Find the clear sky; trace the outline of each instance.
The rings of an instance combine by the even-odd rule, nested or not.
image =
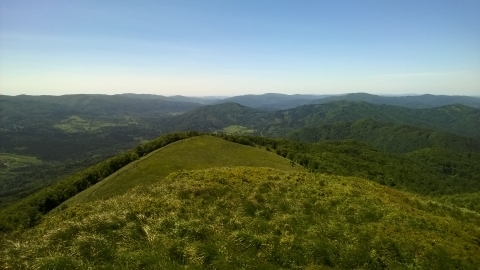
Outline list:
[[[425,1],[385,0],[371,1],[367,0],[269,1],[263,0],[175,1],[71,0],[66,1],[20,0],[2,0],[0,6],[0,93],[10,95],[26,94],[37,95],[45,94],[56,95],[78,93],[147,93],[165,95],[186,95],[190,96],[277,93],[329,94],[355,92],[366,92],[376,94],[417,94],[480,95],[480,0]]]

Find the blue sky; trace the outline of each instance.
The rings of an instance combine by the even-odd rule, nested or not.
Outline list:
[[[292,1],[116,1],[40,1],[6,0],[0,2],[0,93],[10,95],[26,94],[37,95],[45,94],[54,95],[81,93],[115,94],[120,93],[147,93],[165,95],[186,95],[191,96],[257,94],[272,92],[291,94],[334,94],[354,92],[366,92],[376,94],[415,94],[480,95],[480,1],[367,1],[358,0]]]

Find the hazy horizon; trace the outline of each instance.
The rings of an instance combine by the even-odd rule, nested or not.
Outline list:
[[[309,2],[269,1],[161,1],[145,1],[119,4],[115,1],[20,1],[0,2],[0,95],[120,94],[125,93],[152,94],[168,96],[231,96],[268,93],[330,95],[363,92],[379,95],[418,95],[425,94],[478,96],[480,92],[480,22],[480,2],[476,1],[355,1]]]
[[[247,94],[233,95],[215,95],[217,96],[209,95],[202,96],[194,95],[180,95],[182,94],[165,95],[146,93],[138,93],[126,92],[124,93],[80,93],[58,94],[23,94],[11,95],[0,93],[0,95],[13,96],[20,96],[24,95],[29,96],[52,96],[75,95],[105,95],[109,96],[120,95],[127,95],[131,94],[138,95],[153,95],[169,97],[180,96],[191,98],[217,99],[225,99],[233,97],[246,96],[254,95],[259,96],[271,94],[277,94],[293,96],[295,95],[306,96],[310,95],[313,96],[325,97],[332,96],[340,96],[352,94],[368,94],[377,96],[390,97],[397,97],[420,96],[426,95],[445,96],[452,96],[450,97],[459,96],[464,96],[469,97],[480,98],[480,94],[468,95],[460,95],[454,94],[450,95],[430,94],[429,93],[421,94],[408,93],[402,94],[373,94],[365,92],[338,93],[332,94],[324,93],[326,94],[313,94],[309,93],[303,94],[287,94],[270,92],[270,93]]]

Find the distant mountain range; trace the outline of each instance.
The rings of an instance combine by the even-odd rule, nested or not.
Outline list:
[[[342,95],[303,95],[299,94],[291,95],[272,93],[258,95],[244,95],[225,98],[219,97],[197,97],[173,96],[168,97],[155,95],[129,94],[123,94],[122,96],[147,99],[159,99],[171,101],[175,101],[199,103],[205,105],[227,103],[234,102],[248,107],[272,111],[294,108],[302,105],[315,104],[319,104],[342,100],[349,101],[362,101],[375,104],[379,104],[392,105],[410,108],[430,108],[456,104],[460,104],[476,108],[480,108],[480,97],[462,96],[432,95],[428,94],[422,95],[389,96],[375,95],[364,93],[353,93]]]
[[[436,108],[414,109],[389,105],[380,105],[363,102],[336,101],[322,104],[305,105],[290,109],[272,112],[248,107],[235,103],[226,103],[215,105],[203,106],[184,114],[160,121],[170,130],[197,130],[209,132],[215,131],[223,127],[233,125],[239,125],[254,129],[257,135],[282,137],[301,128],[308,127],[316,127],[327,124],[351,122],[363,119],[370,119],[381,122],[412,126],[423,129],[431,129],[456,134],[460,136],[480,139],[480,109],[470,107],[462,105],[449,105]]]
[[[352,93],[350,94],[335,96],[330,96],[319,100],[315,100],[314,103],[327,103],[327,102],[343,100],[350,101],[361,101],[376,104],[392,105],[413,108],[429,108],[455,104],[460,104],[476,108],[480,108],[480,98],[477,97],[463,96],[430,95],[430,94],[414,96],[382,96],[363,93]]]
[[[154,116],[176,114],[185,112],[202,106],[202,104],[192,102],[167,100],[160,98],[145,98],[141,95],[137,98],[120,95],[80,95],[48,96],[8,96],[0,95],[0,99],[1,125],[13,124],[20,125],[29,122],[33,119],[52,120],[56,119],[59,120],[66,118],[72,115],[76,115],[88,117],[111,117]]]
[[[64,110],[77,114],[85,114],[95,116],[129,116],[133,114],[150,115],[163,115],[183,113],[205,105],[210,105],[226,103],[234,103],[253,108],[271,111],[290,109],[303,105],[328,103],[334,101],[361,101],[376,104],[394,105],[409,108],[430,108],[456,104],[460,104],[480,109],[480,98],[464,96],[424,95],[414,96],[381,96],[364,93],[354,93],[343,95],[291,95],[268,93],[261,95],[244,95],[225,98],[217,97],[188,97],[179,95],[173,96],[166,96],[146,94],[96,95],[81,94],[77,95],[51,96],[10,96],[0,95],[0,109],[2,113],[2,119],[3,125],[11,115],[25,115],[47,117],[62,117]],[[21,116],[15,120],[21,120]]]

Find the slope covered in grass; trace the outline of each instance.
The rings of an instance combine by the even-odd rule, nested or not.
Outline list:
[[[10,235],[1,248],[0,268],[13,269],[31,268],[40,269],[206,269],[277,269],[284,268],[321,269],[332,267],[346,269],[476,269],[480,263],[480,216],[476,213],[445,206],[358,178],[281,171],[267,168],[228,167],[194,171],[179,171],[147,188],[138,188],[120,196],[78,205],[47,215],[40,225],[18,236]]]
[[[214,167],[237,166],[251,166],[275,168],[285,170],[295,170],[299,171],[304,170],[301,166],[292,167],[289,160],[278,156],[272,153],[256,148],[226,141],[220,138],[209,136],[200,136],[177,142],[154,152],[143,158],[130,164],[101,182],[78,194],[67,202],[66,205],[106,198],[113,196],[122,194],[134,187],[144,185],[148,185],[161,180],[171,173],[180,170],[184,170],[201,169]]]

